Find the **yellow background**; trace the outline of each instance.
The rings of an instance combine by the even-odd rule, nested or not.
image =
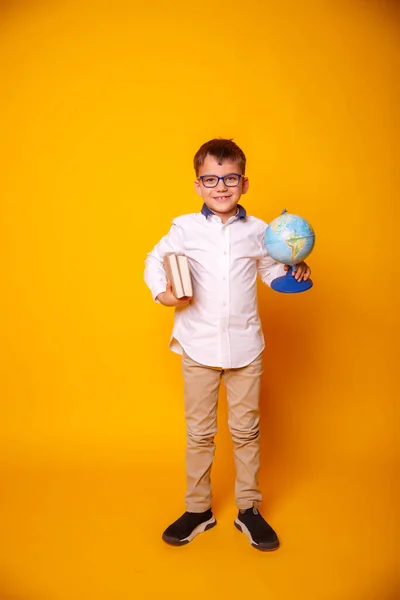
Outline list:
[[[10,0],[1,3],[0,37],[1,201],[1,501],[0,598],[51,600],[158,598],[272,598],[276,600],[395,600],[395,397],[399,395],[397,334],[398,280],[398,145],[399,15],[396,2],[373,1],[189,2],[34,2]],[[264,514],[277,530],[283,546],[274,554],[257,553],[234,528],[233,461],[222,393],[214,487],[218,527],[183,549],[168,548],[160,540],[161,531],[184,510],[184,427],[179,359],[168,351],[173,312],[154,304],[143,280],[144,258],[178,214],[199,210],[199,199],[193,191],[192,156],[201,143],[215,136],[232,136],[247,154],[251,189],[243,201],[249,212],[269,221],[286,208],[311,220],[318,237],[310,262],[316,287],[300,297],[284,297],[260,287],[260,304],[268,346],[262,409]]]

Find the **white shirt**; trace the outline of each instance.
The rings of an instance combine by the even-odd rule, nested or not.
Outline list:
[[[145,280],[151,291],[154,299],[166,289],[167,278],[163,265],[163,257],[169,253],[185,254],[188,259],[192,277],[193,297],[188,306],[175,309],[174,327],[170,341],[170,349],[181,354],[183,349],[195,361],[204,365],[225,369],[242,367],[251,363],[264,349],[265,343],[258,311],[256,282],[258,273],[267,286],[275,278],[285,274],[283,266],[269,257],[264,244],[264,234],[268,224],[257,218],[247,215],[243,208],[239,207],[238,213],[225,224],[204,205],[202,212],[182,216],[174,219],[170,230],[146,257]]]

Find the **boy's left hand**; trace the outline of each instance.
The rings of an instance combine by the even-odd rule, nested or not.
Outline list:
[[[296,265],[296,271],[293,271],[292,274],[295,278],[297,281],[308,280],[311,274],[311,270],[307,264],[303,261],[302,262]],[[285,265],[284,267],[285,271],[288,271],[290,267],[289,265]]]

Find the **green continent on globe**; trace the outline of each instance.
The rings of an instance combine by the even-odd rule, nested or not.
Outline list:
[[[292,258],[293,261],[296,261],[297,258],[306,245],[306,238],[303,238],[293,237],[285,240],[287,245],[291,248]]]

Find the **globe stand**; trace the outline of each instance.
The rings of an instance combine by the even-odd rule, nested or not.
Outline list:
[[[271,286],[272,289],[278,292],[285,293],[298,293],[306,291],[310,289],[314,285],[310,279],[307,280],[297,281],[293,275],[293,271],[296,271],[296,266],[292,267],[291,266],[285,275],[277,278],[272,281]]]

